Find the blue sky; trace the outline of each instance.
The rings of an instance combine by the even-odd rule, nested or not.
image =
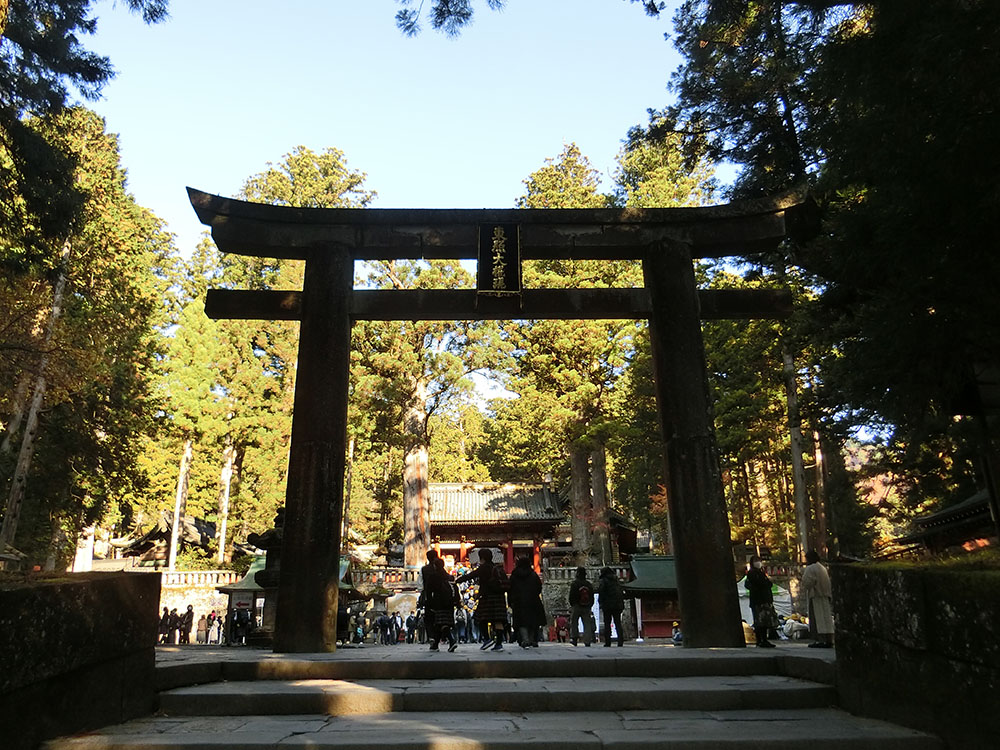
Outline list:
[[[615,155],[629,126],[646,122],[646,108],[663,106],[671,100],[666,82],[680,60],[663,34],[671,32],[670,12],[654,20],[628,0],[509,0],[507,10],[494,14],[479,1],[476,22],[455,39],[427,29],[415,38],[406,38],[395,28],[393,0],[289,0],[279,3],[250,0],[172,0],[170,20],[151,27],[110,0],[97,5],[98,34],[83,41],[93,50],[109,57],[119,73],[92,107],[106,118],[109,130],[119,134],[131,193],[168,223],[185,255],[194,247],[202,228],[186,200],[185,185],[224,195],[234,195],[246,179],[301,144],[318,151],[331,146],[344,151],[349,167],[368,173],[367,187],[380,194],[373,207],[454,208],[510,207],[523,191],[522,180],[573,140],[609,183]]]

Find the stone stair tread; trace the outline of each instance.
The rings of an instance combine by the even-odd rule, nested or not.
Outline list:
[[[710,677],[631,677],[592,679],[568,678],[495,678],[487,681],[447,679],[423,680],[334,680],[328,679],[229,681],[174,689],[160,694],[160,711],[172,715],[325,713],[335,715],[397,711],[434,711],[446,704],[463,713],[472,710],[531,711],[546,712],[603,707],[610,710],[651,709],[667,706],[680,709],[712,709],[762,708],[777,704],[796,708],[821,707],[836,701],[833,687],[777,675],[736,675]]]
[[[808,709],[776,708],[752,711],[594,711],[528,715],[517,713],[473,712],[444,712],[373,714],[331,717],[322,715],[285,716],[151,717],[112,727],[97,733],[51,741],[44,746],[45,750],[251,750],[273,747],[306,747],[317,750],[383,750],[388,747],[403,750],[509,750],[544,747],[548,750],[682,750],[688,748],[770,749],[779,744],[801,744],[813,750],[864,750],[876,746],[881,750],[943,750],[941,741],[922,733],[875,720],[856,717],[834,708]]]

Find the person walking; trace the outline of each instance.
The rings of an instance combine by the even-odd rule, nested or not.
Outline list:
[[[169,614],[168,637],[167,643],[173,645],[178,643],[178,633],[181,622],[181,618],[178,614],[176,608],[171,609]]]
[[[615,572],[609,567],[605,567],[601,571],[597,586],[597,592],[603,621],[604,633],[604,647],[610,647],[612,636],[612,624],[614,624],[617,634],[617,646],[622,648],[624,641],[624,633],[622,625],[621,616],[624,606],[624,594]]]
[[[569,624],[567,615],[560,613],[555,619],[555,628],[557,641],[561,643],[566,643],[569,635]]]
[[[513,628],[518,635],[518,644],[523,648],[538,647],[538,633],[546,621],[544,606],[541,599],[542,583],[540,578],[532,567],[529,557],[519,557],[509,579],[508,601],[513,615]]]
[[[777,619],[773,606],[772,582],[764,571],[761,558],[754,554],[751,558],[744,583],[749,595],[750,607],[753,614],[753,627],[756,639],[756,646],[767,648],[774,647],[773,643],[768,640],[768,631],[777,627]]]
[[[203,645],[207,643],[208,622],[207,617],[203,614],[199,619],[197,623],[196,642]]]
[[[573,645],[577,645],[579,638],[579,621],[583,620],[583,640],[586,647],[590,646],[594,639],[596,625],[592,609],[594,601],[594,585],[586,578],[586,568],[581,566],[576,568],[576,577],[570,586],[568,600],[571,608],[570,621],[570,640]]]
[[[206,643],[210,644],[214,643],[213,638],[213,633],[215,630],[215,625],[219,618],[218,617],[215,610],[212,610],[207,617],[206,639]]]
[[[188,604],[186,610],[180,620],[180,626],[179,643],[186,644],[190,644],[190,634],[194,624],[194,616],[193,605]]]
[[[492,645],[493,652],[502,650],[506,628],[507,610],[505,589],[508,585],[507,577],[502,567],[495,565],[492,558],[492,549],[479,549],[478,554],[479,566],[455,580],[457,584],[474,580],[478,581],[479,598],[474,615],[484,636],[488,628],[492,629],[489,639],[480,647],[483,651]]]
[[[222,623],[222,617],[217,615],[213,612],[212,620],[209,631],[209,644],[216,645],[221,645]]]
[[[413,644],[416,632],[416,612],[412,609],[405,621],[406,635],[406,644]]]
[[[158,644],[167,644],[170,632],[170,616],[168,607],[163,607],[163,612],[158,624]]]
[[[458,600],[457,589],[451,576],[445,568],[444,561],[435,555],[433,559],[428,552],[429,563],[422,569],[423,583],[422,602],[427,613],[428,622],[432,624],[429,630],[430,651],[438,651],[441,640],[448,640],[450,653],[457,649],[457,641],[454,630],[454,610]]]
[[[810,550],[806,555],[806,565],[801,580],[801,586],[807,595],[808,600],[810,623],[815,623],[817,639],[814,643],[809,644],[809,648],[829,648],[833,646],[834,623],[832,611],[832,589],[828,570],[822,565],[817,550]]]
[[[432,548],[426,552],[427,563],[421,569],[422,590],[416,606],[424,612],[423,623],[427,639],[430,643],[430,650],[437,650],[439,641],[437,629],[434,622],[434,614],[430,604],[430,595],[437,581],[437,568],[436,564],[439,558],[437,551]]]
[[[397,609],[392,616],[392,644],[395,645],[405,640],[404,620],[400,612]]]

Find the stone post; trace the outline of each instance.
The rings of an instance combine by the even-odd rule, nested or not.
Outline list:
[[[351,330],[349,308],[353,285],[353,260],[347,247],[327,247],[317,251],[306,263],[298,360],[280,570],[280,590],[275,627],[274,651],[297,653],[335,651],[343,500],[347,442],[346,430]]]
[[[729,526],[713,427],[696,288],[689,245],[667,241],[649,249],[643,263],[645,282],[653,304],[650,325],[659,418],[664,442],[667,499],[674,545],[684,646],[690,647],[744,647]]]

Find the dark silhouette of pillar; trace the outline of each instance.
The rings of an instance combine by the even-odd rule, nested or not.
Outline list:
[[[650,325],[658,410],[663,436],[668,509],[672,526],[684,646],[690,647],[743,647],[745,643],[741,624],[730,532],[712,420],[697,293],[689,245],[666,241],[650,248],[643,262],[645,281],[652,303]]]
[[[290,453],[280,571],[280,594],[275,624],[274,651],[279,652],[306,653],[335,651],[343,500],[347,442],[347,407],[351,333],[350,302],[353,286],[353,260],[347,247],[324,247],[306,261]]]

